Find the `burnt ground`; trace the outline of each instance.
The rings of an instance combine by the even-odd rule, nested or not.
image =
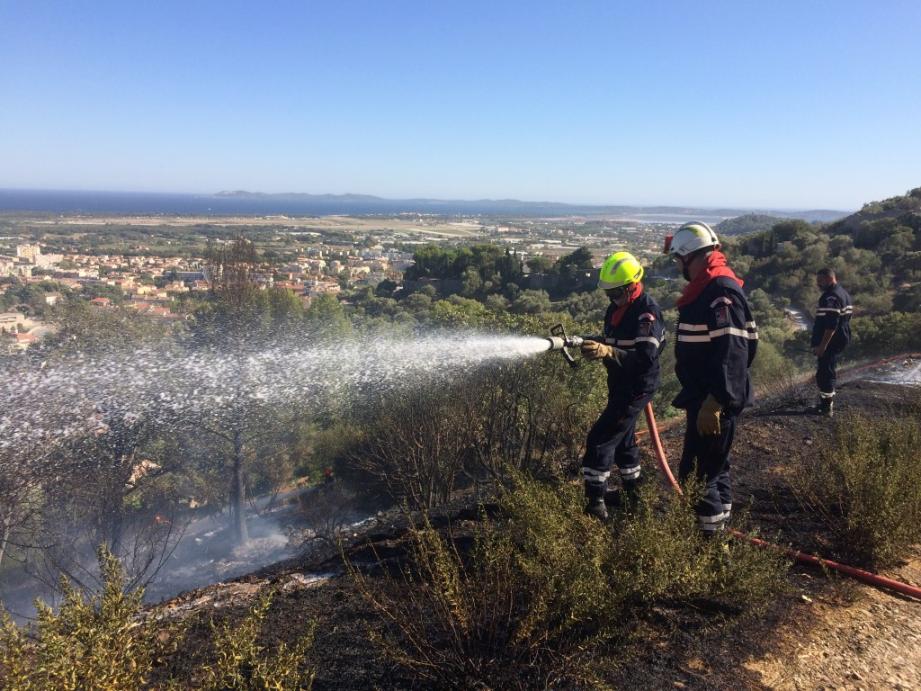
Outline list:
[[[921,689],[921,603],[816,569],[794,565],[790,573],[790,588],[760,621],[740,622],[728,641],[720,634],[714,642],[687,630],[677,632],[689,652],[684,662],[666,666],[646,688]],[[733,450],[734,514],[741,509],[744,525],[779,543],[847,563],[847,554],[837,553],[830,535],[804,510],[791,487],[796,468],[829,441],[832,427],[827,419],[802,413],[813,401],[813,388],[806,386],[756,407],[741,420]],[[904,387],[856,380],[840,387],[835,414],[840,418],[852,413],[882,417],[905,410],[917,394]],[[917,551],[903,564],[882,574],[921,587],[921,551]],[[673,470],[681,448],[682,425],[676,425],[661,435]]]
[[[840,577],[794,564],[789,573],[788,586],[765,611],[757,615],[722,616],[713,624],[705,606],[655,607],[640,620],[630,648],[617,653],[622,662],[609,679],[612,688],[687,689],[921,689],[921,603]],[[318,624],[312,655],[318,668],[314,689],[414,688],[411,680],[382,658],[369,640],[369,631],[380,627],[343,571],[337,550],[326,544],[308,555],[282,562],[235,581],[189,592],[150,610],[152,617],[192,621],[184,651],[158,672],[184,677],[209,644],[208,618],[239,617],[260,590],[269,586],[278,590],[265,628],[267,642],[295,639],[311,620]],[[827,419],[802,414],[813,395],[811,387],[806,386],[755,407],[740,423],[734,448],[735,514],[742,514],[741,524],[781,543],[836,559],[833,541],[803,509],[790,485],[794,469],[830,439],[831,425]],[[386,515],[361,535],[355,534],[348,554],[353,563],[368,567],[372,573],[400,561],[405,554],[405,519]],[[836,403],[839,416],[851,411],[880,416],[905,408],[908,389],[892,385],[856,381],[842,386]],[[433,519],[461,529],[477,515],[460,502]],[[921,586],[921,552],[907,562],[885,574]],[[661,434],[673,469],[680,450],[682,424],[672,424]],[[650,452],[646,454],[646,472],[656,473]]]

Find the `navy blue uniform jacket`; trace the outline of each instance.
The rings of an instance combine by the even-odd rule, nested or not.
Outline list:
[[[679,308],[675,353],[676,357],[676,374],[683,388],[671,404],[679,408],[698,407],[708,395],[712,394],[726,412],[733,414],[754,403],[749,370],[756,354],[758,333],[746,295],[736,281],[727,277],[717,277],[708,284],[694,301]]]
[[[617,308],[612,302],[605,314],[604,341],[628,352],[623,367],[605,359],[608,378],[609,404],[623,405],[647,395],[652,395],[658,386],[660,369],[659,355],[665,343],[665,331],[660,307],[652,297],[644,293],[631,302],[617,327],[611,325],[611,316]]]
[[[849,343],[851,337],[850,320],[853,309],[850,295],[837,283],[825,290],[819,300],[811,340],[811,347],[817,346],[821,343],[825,330],[836,330],[828,346],[827,350],[832,353],[839,352]]]

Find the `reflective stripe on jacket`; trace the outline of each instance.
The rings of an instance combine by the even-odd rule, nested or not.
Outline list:
[[[664,347],[666,336],[661,310],[655,300],[644,292],[628,308],[617,327],[611,325],[611,317],[617,306],[611,303],[605,315],[604,342],[625,350],[629,354],[621,367],[613,362],[604,361],[608,372],[609,397],[627,402],[654,392],[659,385],[659,354]]]
[[[718,277],[709,283],[695,301],[680,308],[675,346],[676,370],[682,389],[672,404],[680,409],[698,405],[711,393],[727,412],[737,412],[753,403],[753,397],[749,371],[757,350],[758,331],[748,301],[741,287],[732,278]]]
[[[837,283],[825,290],[819,298],[815,321],[810,344],[814,347],[820,344],[826,330],[836,330],[828,347],[832,351],[842,350],[849,342],[851,337],[850,324],[853,307],[850,295]]]

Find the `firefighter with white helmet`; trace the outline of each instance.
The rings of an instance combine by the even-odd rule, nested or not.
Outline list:
[[[696,508],[699,527],[704,534],[712,534],[724,528],[729,519],[732,506],[730,475],[730,452],[739,413],[753,401],[749,370],[756,353],[758,334],[747,298],[742,288],[743,283],[728,265],[715,232],[704,222],[693,222],[682,225],[673,236],[666,239],[665,251],[679,263],[683,277],[689,281],[677,303],[679,314],[676,339],[676,373],[682,388],[672,405],[686,410],[687,424],[678,477],[683,480],[694,473],[704,485],[703,495]]]
[[[634,438],[636,419],[652,396],[659,383],[659,354],[664,346],[665,335],[661,311],[653,298],[644,292],[642,281],[644,270],[635,257],[627,252],[618,252],[609,256],[600,269],[598,285],[608,296],[610,304],[605,316],[602,340],[586,340],[581,347],[582,356],[590,360],[601,360],[607,369],[608,391],[608,404],[589,432],[582,466],[587,502],[586,512],[602,519],[607,517],[605,498],[608,479],[615,464],[627,498],[634,502],[641,474],[639,451]]]

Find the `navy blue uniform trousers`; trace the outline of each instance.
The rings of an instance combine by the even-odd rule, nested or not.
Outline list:
[[[834,351],[826,350],[824,354],[817,358],[817,364],[816,381],[821,397],[830,397],[834,395],[836,388],[836,371],[837,359],[841,351]]]
[[[643,396],[626,404],[610,402],[588,433],[583,468],[587,497],[592,498],[604,496],[607,480],[612,467],[617,465],[624,489],[631,489],[640,478],[640,453],[635,441],[635,429],[637,418],[651,397]]]
[[[697,432],[697,420],[700,404],[686,408],[687,421],[683,454],[679,466],[679,479],[683,481],[693,473],[703,485],[703,492],[700,501],[695,508],[701,528],[705,533],[718,530],[728,518],[731,511],[732,497],[730,478],[730,452],[736,427],[737,415],[723,413],[720,417],[721,432],[717,435],[703,436]]]

